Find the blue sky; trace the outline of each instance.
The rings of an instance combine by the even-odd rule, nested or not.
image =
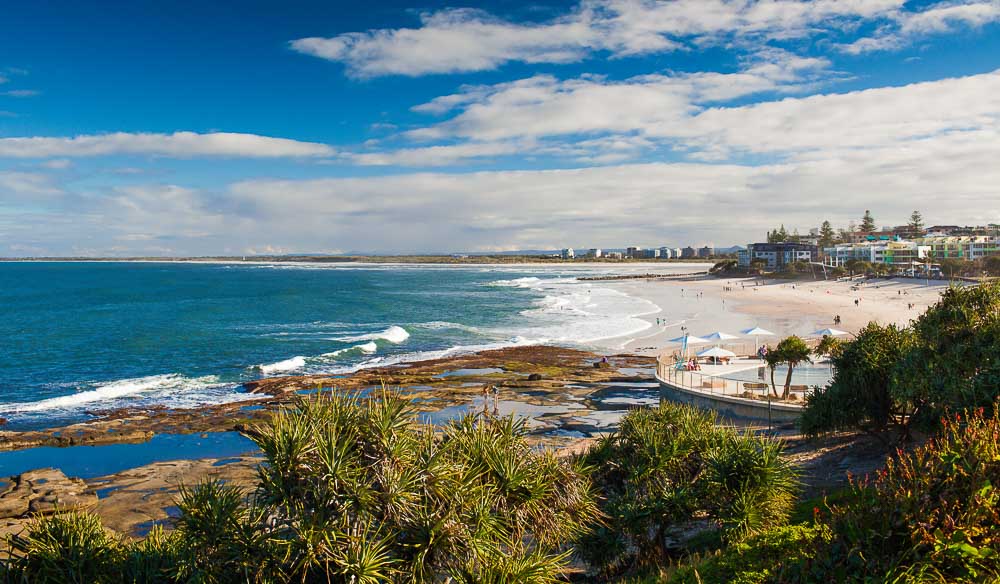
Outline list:
[[[914,208],[939,223],[1000,222],[1000,0],[725,0],[439,3],[416,1],[366,5],[338,2],[19,2],[5,9],[7,27],[0,37],[0,256],[79,255],[186,255],[315,252],[429,252],[601,246],[746,243],[777,222],[807,230],[825,218],[843,226],[869,208],[883,224],[901,224]]]

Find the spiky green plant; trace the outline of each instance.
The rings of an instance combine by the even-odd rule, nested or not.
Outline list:
[[[6,577],[12,581],[39,582],[64,582],[72,584],[88,584],[96,582],[119,582],[116,568],[123,555],[124,542],[104,529],[99,517],[89,513],[69,512],[34,519],[28,524],[24,533],[16,535],[10,540],[10,547],[13,558]]]
[[[603,507],[607,520],[580,539],[577,551],[607,577],[631,571],[643,571],[668,564],[673,556],[681,554],[684,540],[695,533],[716,530],[728,540],[738,540],[786,520],[797,486],[795,470],[780,458],[781,443],[715,425],[715,414],[682,405],[663,402],[656,408],[634,410],[625,416],[618,431],[597,442],[583,458],[593,469],[594,484],[605,496]]]

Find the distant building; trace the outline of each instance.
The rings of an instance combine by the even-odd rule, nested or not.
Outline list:
[[[660,247],[659,250],[660,255],[660,259],[671,259],[673,256],[674,258],[672,249],[668,247]]]
[[[604,255],[600,248],[592,248],[587,251],[586,257],[591,258],[600,258]]]
[[[690,246],[689,246],[682,249],[680,257],[686,259],[693,258],[697,258],[697,250]]]
[[[575,253],[573,248],[567,248],[562,250],[560,257],[565,260],[570,259],[575,259]]]
[[[915,262],[919,262],[929,257],[931,247],[914,241],[894,240],[886,241],[873,241],[851,244],[841,244],[825,248],[823,263],[829,266],[842,267],[852,260],[896,266],[903,266],[910,267]]]
[[[660,257],[660,253],[659,249],[653,248],[646,248],[638,251],[639,257],[643,259],[656,259]]]
[[[638,257],[639,247],[628,247],[625,252],[624,257],[628,259],[634,258]]]
[[[672,258],[676,258],[678,259],[682,257],[682,249],[680,248],[671,248],[671,256]]]
[[[700,247],[697,254],[699,258],[708,258],[715,255],[715,251],[713,247],[705,246],[701,248]]]
[[[933,236],[921,238],[915,240],[921,245],[929,247],[929,255],[935,259],[944,259],[949,258],[973,261],[994,255],[1000,255],[1000,237],[983,235],[971,235],[969,236]]]
[[[738,251],[738,266],[746,268],[751,267],[754,261],[760,260],[764,262],[767,269],[774,271],[782,271],[788,265],[797,261],[817,261],[819,257],[819,250],[817,246],[799,243],[753,243],[747,245],[747,249]]]
[[[608,259],[619,260],[623,259],[623,253],[621,252],[605,252],[604,257]]]

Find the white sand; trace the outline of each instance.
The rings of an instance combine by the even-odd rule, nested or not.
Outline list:
[[[825,281],[795,282],[752,279],[725,279],[705,277],[691,280],[631,280],[603,283],[628,294],[646,299],[661,307],[661,312],[642,316],[654,326],[625,344],[626,350],[646,354],[654,354],[673,346],[668,340],[682,335],[685,326],[692,335],[705,335],[718,330],[738,335],[740,330],[760,326],[775,333],[775,337],[761,337],[761,342],[773,342],[788,335],[810,336],[813,331],[829,327],[854,333],[871,321],[888,324],[906,325],[934,303],[948,286],[948,282],[904,279],[861,281]],[[840,325],[833,324],[835,314],[841,317]]]

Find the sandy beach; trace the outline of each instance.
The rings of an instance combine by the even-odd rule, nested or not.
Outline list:
[[[622,292],[648,300],[661,307],[660,312],[640,316],[651,324],[651,328],[622,343],[625,350],[642,354],[653,354],[674,346],[669,339],[683,335],[682,326],[692,335],[705,335],[717,330],[739,335],[739,330],[760,326],[777,334],[761,341],[774,340],[789,335],[810,336],[814,330],[830,327],[854,333],[871,321],[904,326],[936,302],[949,283],[945,281],[902,279],[882,279],[867,281],[798,281],[702,277],[682,280],[629,280],[606,284]],[[834,316],[842,318],[839,325],[834,325]]]

